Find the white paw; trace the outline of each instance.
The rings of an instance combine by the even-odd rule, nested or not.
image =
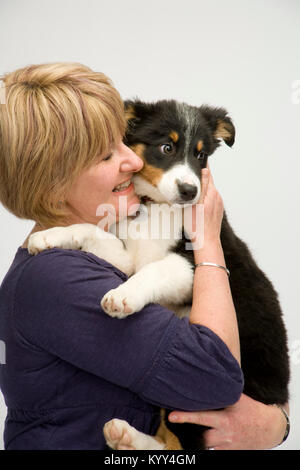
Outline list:
[[[42,251],[56,247],[58,248],[75,249],[79,249],[80,245],[79,240],[77,240],[75,235],[70,232],[67,227],[55,227],[50,229],[34,233],[30,236],[28,246],[28,250],[30,254],[35,255]]]
[[[140,310],[144,307],[145,303],[139,299],[139,294],[136,290],[134,291],[126,285],[128,281],[118,287],[107,292],[103,297],[101,301],[101,307],[106,313],[112,317],[116,317],[121,319]]]
[[[135,443],[135,436],[138,432],[125,421],[118,419],[112,419],[105,424],[103,429],[103,433],[107,444],[110,448],[118,450],[136,450]]]
[[[164,443],[160,442],[152,436],[143,433],[128,424],[126,421],[118,419],[112,419],[105,424],[103,430],[104,436],[106,440],[107,445],[113,449],[118,450],[163,450],[165,447]]]

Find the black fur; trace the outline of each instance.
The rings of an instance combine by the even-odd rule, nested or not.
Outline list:
[[[289,365],[286,330],[283,321],[278,296],[271,282],[256,264],[246,244],[235,235],[224,212],[221,234],[221,240],[227,266],[230,271],[230,285],[238,320],[241,348],[241,360],[245,381],[244,393],[258,401],[268,404],[285,404],[288,400]],[[147,104],[137,101],[128,101],[125,108],[131,110],[126,139],[129,146],[139,143],[145,144],[144,158],[150,165],[165,169],[181,161],[184,157],[189,159],[190,164],[199,175],[206,162],[197,160],[195,148],[198,141],[202,140],[205,154],[211,155],[219,145],[219,139],[215,135],[217,127],[221,123],[225,132],[222,138],[229,145],[233,145],[235,134],[234,126],[224,109],[205,106],[198,108],[185,105],[184,112],[179,113],[176,101],[161,101],[157,103]],[[202,434],[204,427],[187,424],[171,424],[167,418],[170,411],[166,412],[166,423],[169,429],[177,435],[184,449],[191,450],[205,448]],[[180,135],[175,154],[169,158],[162,156],[158,149],[159,145],[167,142],[171,131],[175,131]],[[183,232],[183,237],[178,243],[174,251],[189,259],[194,264],[193,252],[185,250],[186,239]],[[184,113],[189,121],[184,120]]]

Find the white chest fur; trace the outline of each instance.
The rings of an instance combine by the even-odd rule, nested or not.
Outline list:
[[[138,271],[144,266],[152,262],[164,259],[172,247],[174,247],[182,235],[183,215],[182,207],[176,207],[165,204],[153,204],[149,203],[145,205],[142,205],[140,215],[134,219],[126,219],[119,223],[116,234],[123,242],[134,263],[134,272]]]
[[[182,310],[180,306],[191,301],[193,280],[193,267],[187,259],[171,250],[182,236],[183,212],[181,207],[176,207],[165,204],[150,204],[143,207],[142,213],[134,219],[125,219],[115,227],[115,233],[106,232],[91,224],[77,224],[67,227],[57,227],[31,235],[28,248],[31,254],[35,254],[47,248],[58,247],[70,249],[80,249],[94,254],[115,266],[128,275],[129,279],[104,295],[101,302],[103,310],[112,316],[123,317],[138,311],[151,302],[156,302],[169,307],[181,316],[188,313],[186,309]]]

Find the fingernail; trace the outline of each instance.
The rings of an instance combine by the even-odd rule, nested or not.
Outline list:
[[[170,415],[169,416],[169,421],[174,422],[178,421],[179,419],[178,415],[172,415],[174,414]]]

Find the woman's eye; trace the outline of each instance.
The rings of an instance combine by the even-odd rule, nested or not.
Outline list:
[[[170,144],[164,144],[160,146],[160,149],[163,154],[168,155],[172,155],[170,154],[174,153],[174,147],[173,145],[169,143]]]
[[[110,160],[111,156],[112,158],[112,153],[110,154],[104,158],[103,157],[102,161],[106,161]]]

